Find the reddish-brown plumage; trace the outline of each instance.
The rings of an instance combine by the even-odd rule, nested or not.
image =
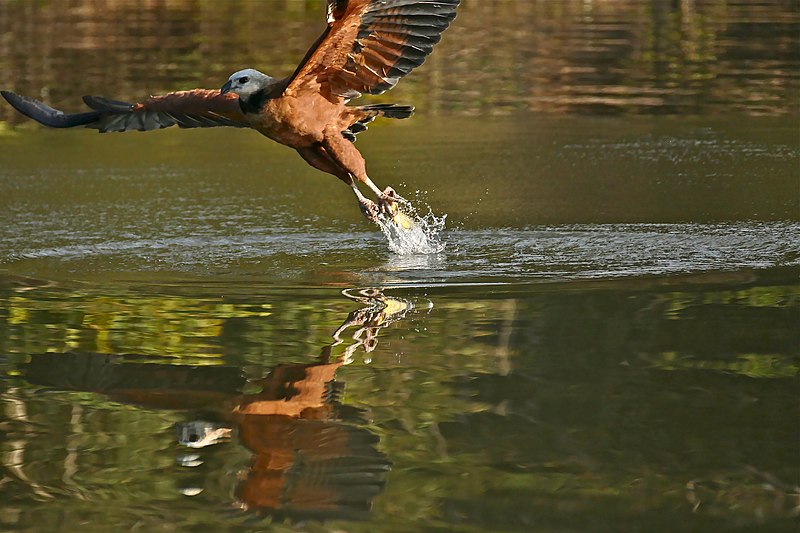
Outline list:
[[[152,96],[140,103],[134,104],[133,111],[143,110],[188,113],[199,113],[212,112],[224,114],[231,114],[239,117],[243,117],[238,101],[238,97],[234,94],[220,94],[220,90],[196,89],[174,92],[159,96]]]
[[[380,193],[367,175],[363,157],[351,143],[345,142],[341,132],[368,116],[364,111],[346,105],[349,99],[363,93],[379,93],[392,87],[399,79],[423,61],[453,17],[458,0],[444,0],[438,3],[431,0],[328,0],[328,30],[307,55],[305,62],[289,79],[281,96],[267,102],[262,113],[256,118],[247,115],[253,126],[267,136],[297,149],[308,162],[319,169],[335,175],[352,186],[353,177]],[[367,211],[371,208],[360,198],[361,208]]]

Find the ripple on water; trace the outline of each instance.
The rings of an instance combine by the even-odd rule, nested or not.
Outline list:
[[[84,277],[100,272],[171,272],[202,276],[221,275],[303,283],[341,282],[343,269],[372,283],[396,282],[400,283],[509,282],[548,279],[614,278],[794,266],[800,265],[800,222],[745,222],[710,224],[666,224],[568,225],[443,231],[445,218],[430,214],[414,217],[418,225],[410,232],[384,223],[384,232],[324,231],[293,227],[273,227],[254,232],[247,228],[190,236],[158,236],[101,240],[87,233],[55,238],[45,232],[35,232],[25,243],[17,242],[0,259],[0,268],[48,279]]]

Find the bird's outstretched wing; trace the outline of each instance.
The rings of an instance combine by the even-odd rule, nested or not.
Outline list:
[[[183,128],[226,126],[237,127],[249,127],[238,103],[238,96],[231,94],[221,95],[219,90],[194,89],[194,90],[175,92],[160,96],[153,96],[139,103],[132,104],[94,96],[83,96],[84,103],[93,111],[73,114],[66,114],[47,105],[42,102],[7,91],[0,91],[3,97],[18,111],[46,126],[60,128],[83,126],[97,129],[101,132],[113,132],[134,130],[145,131],[164,128],[177,125]]]
[[[329,97],[354,98],[363,93],[379,94],[391,88],[405,75],[422,64],[453,19],[460,0],[328,0],[328,27],[306,55],[287,85],[286,93],[302,94],[304,90],[321,92]]]

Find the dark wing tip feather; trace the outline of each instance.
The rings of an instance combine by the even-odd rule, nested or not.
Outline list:
[[[45,126],[57,128],[67,128],[85,125],[90,125],[97,121],[101,114],[95,111],[73,114],[66,114],[49,106],[42,102],[37,100],[19,95],[9,91],[0,91],[0,93],[7,102],[19,112]]]
[[[356,87],[358,91],[373,94],[379,94],[390,89],[404,76],[423,63],[441,38],[441,34],[450,24],[455,17],[460,0],[373,0],[363,12],[352,51],[344,68],[334,86],[336,90]]]
[[[404,76],[423,63],[456,15],[456,9],[462,0],[327,0],[328,27],[310,49],[286,84],[287,89],[292,91],[308,88],[318,91],[320,82],[325,93],[348,100],[364,94],[379,94],[391,88]]]
[[[371,104],[359,107],[362,111],[375,112],[377,116],[381,116],[389,118],[402,119],[410,117],[415,110],[414,106],[382,103],[375,104]]]

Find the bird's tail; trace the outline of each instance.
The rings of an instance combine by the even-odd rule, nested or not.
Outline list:
[[[404,119],[410,117],[414,111],[414,106],[391,104],[371,104],[355,108],[359,112],[360,118],[350,125],[349,128],[341,133],[344,137],[352,142],[355,142],[357,134],[367,130],[367,125],[377,117],[383,117],[399,119]]]

